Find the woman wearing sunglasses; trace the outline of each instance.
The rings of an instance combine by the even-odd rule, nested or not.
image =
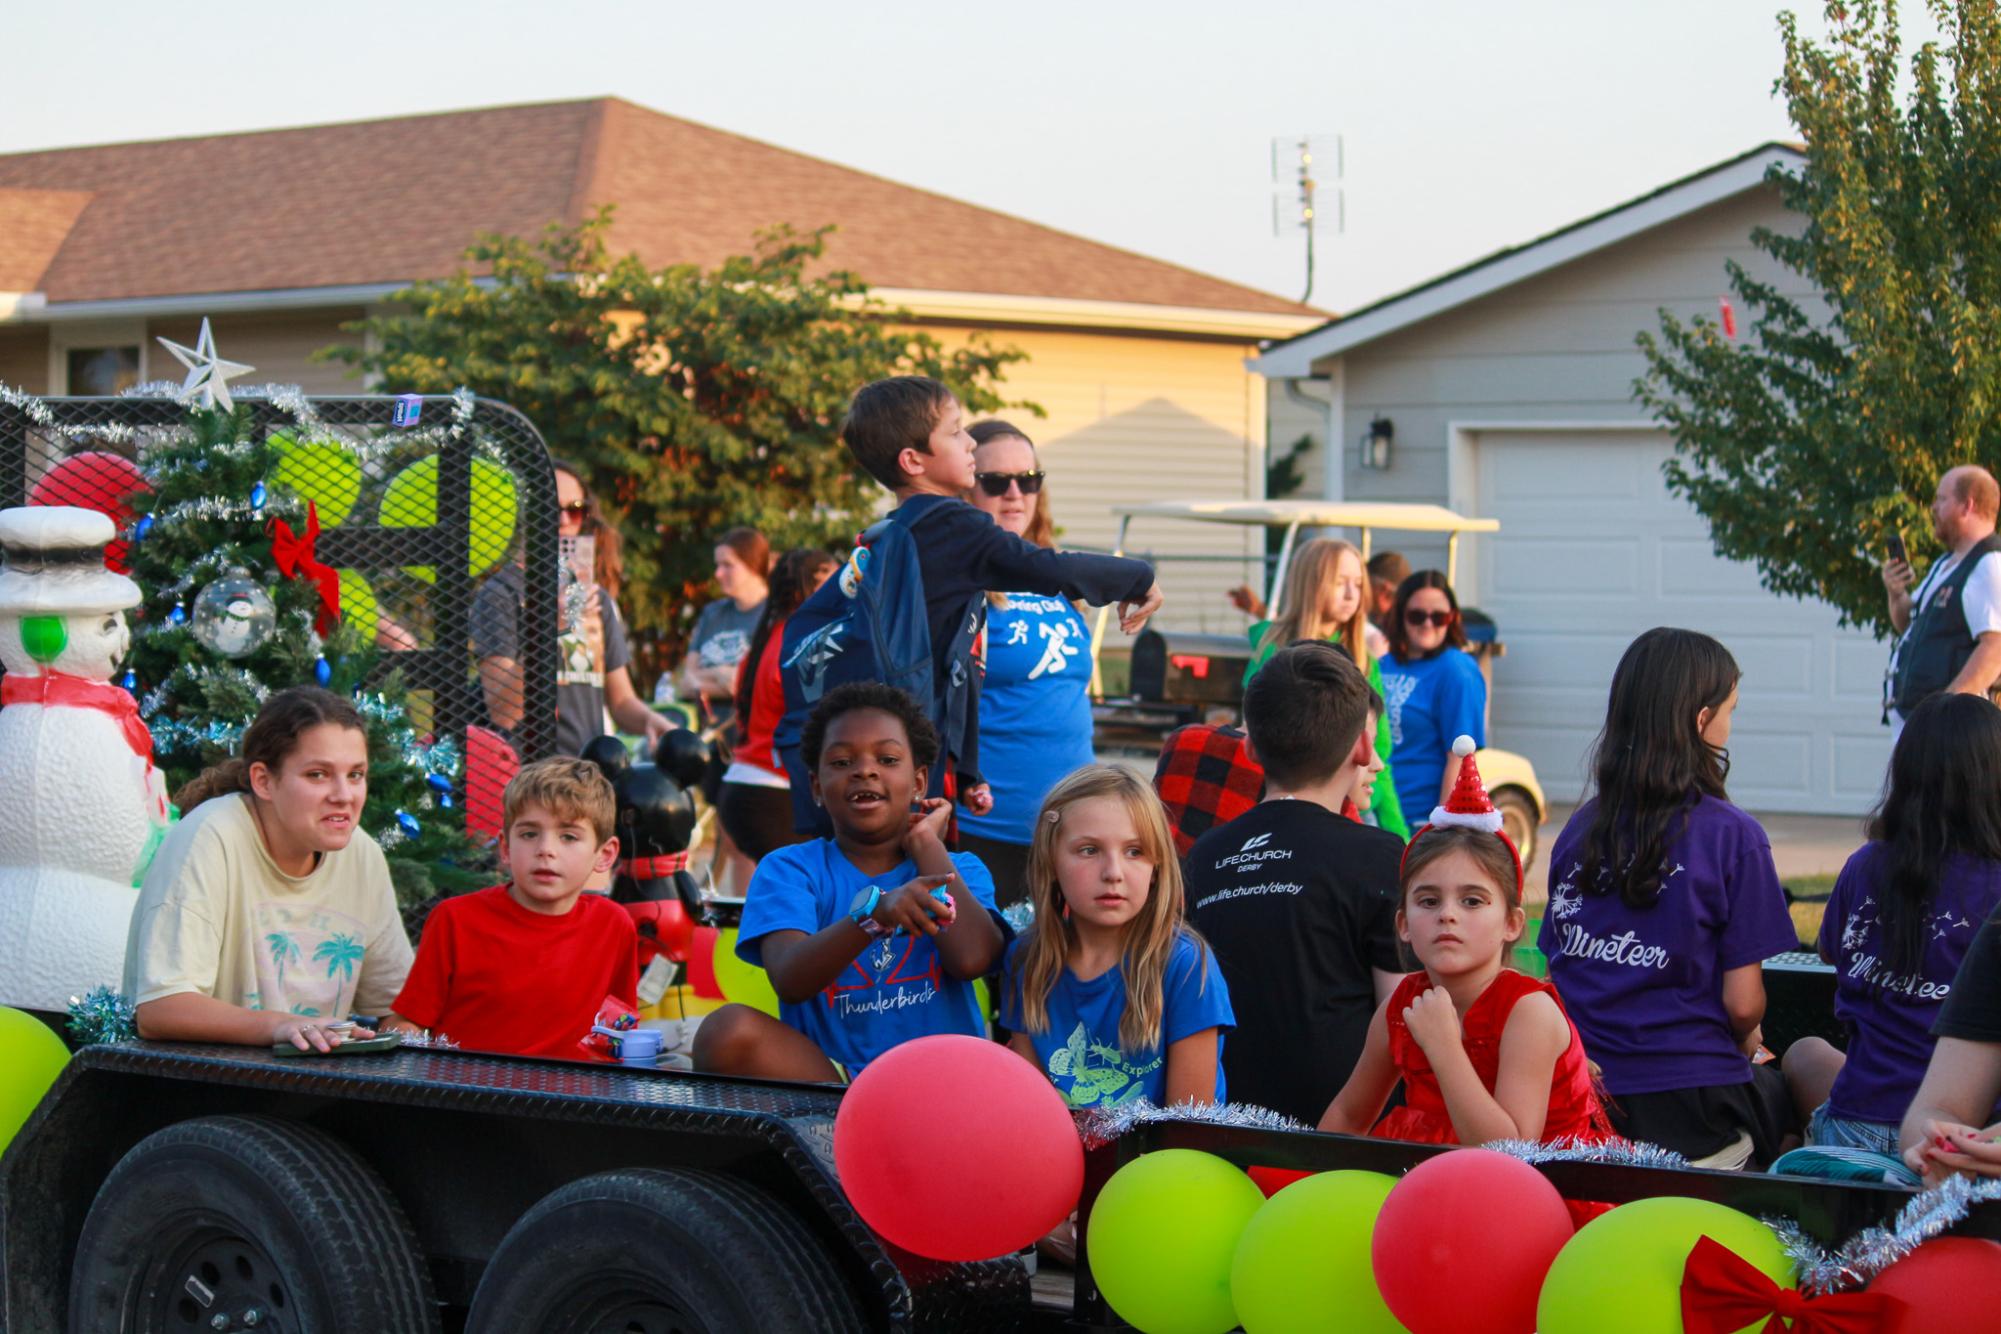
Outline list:
[[[1460,761],[1451,751],[1454,738],[1466,734],[1480,747],[1486,743],[1486,681],[1476,661],[1468,652],[1457,599],[1444,573],[1426,569],[1408,576],[1399,587],[1388,632],[1390,649],[1380,666],[1392,741],[1391,759],[1401,809],[1412,827],[1423,825],[1434,808],[1444,803],[1457,778]]]
[[[1090,676],[1089,633],[1079,612],[1063,598],[1029,593],[989,594],[986,671],[979,698],[981,766],[992,792],[992,808],[982,815],[960,806],[960,849],[975,853],[994,876],[996,902],[1004,907],[1027,898],[1026,869],[1036,814],[1049,790],[1072,771],[1093,762],[1093,722],[1087,694]],[[965,497],[1007,531],[1046,549],[1055,545],[1047,491],[1035,447],[1020,430],[1003,421],[983,421],[969,428],[975,444],[975,486]]]

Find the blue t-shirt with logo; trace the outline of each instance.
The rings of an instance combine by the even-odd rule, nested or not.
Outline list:
[[[1120,1047],[1119,1030],[1126,1006],[1126,984],[1120,964],[1086,982],[1065,968],[1047,999],[1049,1026],[1039,1033],[1026,1033],[1016,967],[1023,940],[1013,942],[1006,957],[1000,1020],[1006,1027],[1030,1037],[1038,1063],[1069,1107],[1113,1107],[1143,1097],[1160,1106],[1166,1093],[1165,1047],[1208,1028],[1219,1028],[1214,1099],[1225,1101],[1225,1082],[1221,1059],[1224,1035],[1235,1026],[1228,991],[1212,952],[1184,930],[1176,940],[1163,981],[1162,1042],[1133,1053]]]
[[[1402,813],[1413,831],[1425,823],[1439,802],[1447,759],[1457,736],[1469,735],[1477,747],[1486,745],[1486,684],[1477,661],[1463,650],[1448,646],[1432,657],[1404,661],[1390,654],[1379,661],[1392,744],[1390,759]]]
[[[1071,603],[1059,597],[1030,593],[1010,593],[1005,606],[989,609],[986,669],[980,697],[981,771],[993,790],[994,808],[983,817],[960,808],[960,827],[978,836],[1009,843],[1028,844],[1042,800],[1056,783],[1076,769],[1093,762],[1093,720],[1087,693],[1091,674],[1088,628]]]
[[[941,1032],[984,1036],[987,1028],[971,983],[947,976],[932,938],[920,934],[891,936],[872,941],[832,985],[802,1005],[781,1001],[781,1020],[811,1039],[852,1075],[896,1044]],[[850,862],[832,839],[820,839],[775,850],[760,861],[748,887],[736,952],[745,961],[762,968],[762,939],[775,931],[794,930],[814,934],[846,917],[858,892],[873,884],[888,893],[920,874],[909,859],[879,877],[865,875]],[[971,854],[953,854],[952,860],[979,908],[994,910],[994,883],[982,863]],[[961,898],[956,907],[962,913],[977,910]]]

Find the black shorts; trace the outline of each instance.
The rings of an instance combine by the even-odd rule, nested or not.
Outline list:
[[[1752,1165],[1760,1168],[1775,1158],[1794,1114],[1784,1078],[1775,1062],[1752,1067],[1752,1080],[1737,1084],[1699,1087],[1607,1097],[1606,1110],[1615,1130],[1623,1137],[1671,1149],[1693,1160],[1714,1154],[1748,1131],[1753,1142]]]
[[[958,850],[976,855],[986,867],[994,881],[996,905],[1002,909],[1029,900],[1028,872],[1029,845],[1006,842],[983,837],[962,829],[958,832]]]
[[[812,836],[794,831],[794,815],[790,789],[769,787],[733,782],[720,783],[717,813],[722,827],[740,851],[754,860],[759,860],[778,848],[806,841]]]

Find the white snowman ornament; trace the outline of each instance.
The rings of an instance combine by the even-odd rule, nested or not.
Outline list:
[[[95,985],[119,986],[138,881],[170,818],[162,773],[153,765],[151,741],[130,695],[112,683],[131,640],[123,612],[143,600],[135,582],[104,567],[104,547],[117,533],[110,518],[81,508],[41,506],[0,510],[0,664],[0,838],[0,1004],[58,1012]]]

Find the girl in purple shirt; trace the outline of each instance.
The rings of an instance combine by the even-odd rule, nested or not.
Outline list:
[[[1727,750],[1740,670],[1727,650],[1713,638],[1686,630],[1658,628],[1634,640],[1618,664],[1592,763],[1596,795],[1575,812],[1552,850],[1550,896],[1538,943],[1550,962],[1550,975],[1604,1078],[1611,1121],[1621,1135],[1679,1151],[1704,1166],[1735,1168],[1776,1155],[1788,1116],[1784,1083],[1774,1069],[1753,1078],[1765,1004],[1761,961],[1798,947],[1766,836],[1756,821],[1726,800]]]
[[[1785,1074],[1807,1128],[1807,1142],[1897,1154],[1899,1126],[1924,1075],[1935,1044],[1932,1030],[1981,923],[2001,904],[2001,803],[2001,711],[1979,696],[1945,693],[1929,697],[1910,715],[1892,753],[1888,792],[1869,824],[1870,841],[1849,859],[1832,891],[1818,940],[1819,953],[1837,972],[1836,1012],[1848,1034],[1845,1052],[1818,1038],[1801,1038],[1785,1053]]]

